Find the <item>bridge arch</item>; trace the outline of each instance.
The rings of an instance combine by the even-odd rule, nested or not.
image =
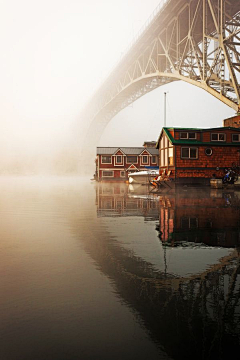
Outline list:
[[[88,135],[96,133],[95,143],[111,119],[120,111],[147,93],[162,85],[181,80],[205,90],[210,94],[240,113],[240,0],[162,0],[150,20],[129,50],[93,96],[82,112],[81,118],[89,124]]]

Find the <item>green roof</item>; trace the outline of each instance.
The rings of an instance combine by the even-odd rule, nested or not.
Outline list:
[[[207,128],[184,128],[176,127],[178,128],[172,127],[163,127],[160,135],[156,144],[157,149],[159,144],[159,143],[162,132],[164,131],[170,142],[174,145],[182,145],[180,144],[189,145],[205,145],[226,146],[240,146],[240,142],[232,143],[213,141],[209,142],[205,142],[196,140],[182,139],[174,139],[172,135],[170,134],[169,130],[190,131],[204,132],[209,131],[214,131],[226,129],[227,130],[233,130],[239,132],[240,132],[240,128],[231,127],[227,127]]]

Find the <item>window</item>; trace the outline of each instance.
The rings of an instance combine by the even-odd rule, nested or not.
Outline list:
[[[232,134],[232,142],[240,142],[240,134]]]
[[[180,135],[180,139],[188,139],[188,133],[186,132],[181,132]]]
[[[122,201],[121,200],[117,200],[116,203],[116,209],[122,209],[123,207]]]
[[[164,166],[164,150],[161,150],[161,166]]]
[[[101,161],[102,163],[106,163],[111,164],[112,162],[111,156],[102,156]]]
[[[127,162],[128,164],[137,163],[137,156],[127,156]]]
[[[121,164],[122,162],[122,156],[116,156],[116,164]]]
[[[102,209],[112,209],[112,201],[107,199],[103,199],[101,206],[102,204]]]
[[[226,134],[224,133],[212,133],[211,136],[211,141],[226,141]]]
[[[169,148],[168,151],[168,165],[172,166],[173,164],[173,148]]]
[[[144,156],[146,155],[142,156],[142,162],[143,164],[147,164],[148,162],[148,156]]]
[[[182,147],[181,150],[181,158],[184,159],[197,159],[198,157],[198,150],[197,148],[189,147]]]
[[[169,150],[165,149],[165,160],[163,161],[165,161],[164,165],[167,166],[168,164],[168,151]]]
[[[126,200],[126,208],[128,209],[132,209],[133,210],[138,208],[138,203],[135,201],[128,200],[127,202]]]
[[[195,132],[180,132],[180,139],[191,139],[189,140],[193,139],[196,139],[197,137]]]
[[[114,176],[114,172],[112,171],[102,171],[102,177],[113,177]]]
[[[196,133],[192,132],[189,132],[188,134],[188,138],[191,139],[196,139]]]
[[[208,156],[211,156],[213,152],[211,148],[206,148],[205,150],[205,154]]]
[[[152,162],[153,164],[157,163],[156,156],[152,156]]]
[[[196,218],[186,217],[182,217],[181,220],[181,228],[184,229],[196,229],[198,226],[198,219]]]
[[[102,189],[102,194],[107,195],[113,195],[114,193],[113,188],[105,187],[103,188]]]
[[[120,177],[125,177],[125,171],[121,171],[120,173]]]

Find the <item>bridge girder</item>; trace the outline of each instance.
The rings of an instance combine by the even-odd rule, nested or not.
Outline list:
[[[95,94],[83,112],[83,116],[95,125],[100,121],[99,130],[100,132],[115,114],[145,94],[164,84],[178,80],[182,80],[205,90],[238,112],[240,111],[240,0],[162,0],[159,10],[137,40],[107,79]]]

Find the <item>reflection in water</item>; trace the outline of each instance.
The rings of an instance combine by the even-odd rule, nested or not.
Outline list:
[[[199,195],[199,190],[196,192],[185,192],[177,193],[171,196],[160,196],[160,203],[161,207],[160,214],[159,228],[161,240],[175,246],[183,241],[198,243],[203,243],[211,246],[234,247],[240,245],[239,229],[240,227],[240,210],[239,212],[240,201],[237,195],[233,193],[224,193],[214,190],[209,191],[204,189]]]
[[[142,216],[157,219],[158,217],[158,206],[157,197],[148,193],[149,188],[144,186],[138,186],[134,188],[133,185],[126,186],[126,184],[113,184],[101,183],[96,188],[96,198],[97,212],[99,216]]]
[[[111,240],[105,242],[103,258],[98,262],[104,265],[105,271],[114,278],[119,293],[140,315],[145,325],[149,330],[154,341],[160,344],[173,359],[222,359],[229,358],[239,350],[240,338],[240,321],[239,230],[239,215],[240,203],[238,195],[205,189],[194,191],[178,192],[153,198],[146,193],[129,196],[128,189],[117,185],[108,188],[104,185],[99,185],[96,190],[97,195],[98,215],[111,218],[106,224],[115,240],[114,247]],[[155,215],[147,219],[155,223],[159,215],[159,223],[156,227],[162,244],[151,243],[142,228],[134,238],[134,228],[129,233],[129,222],[123,219],[128,216],[145,217],[150,213]],[[130,235],[125,242],[121,235],[123,226]],[[114,223],[115,231],[113,231],[111,217],[119,216],[119,221]],[[141,242],[151,246],[151,255]],[[117,203],[121,203],[120,212]],[[137,226],[143,226],[138,221]],[[107,212],[105,206],[108,202]]]
[[[237,194],[206,190],[174,193],[157,196],[148,193],[148,189],[143,187],[133,188],[123,184],[90,184],[88,180],[72,179],[31,180],[29,179],[0,180],[2,191],[0,197],[1,227],[0,264],[2,277],[0,283],[0,345],[0,359],[20,360],[37,359],[105,359],[152,359],[230,359],[240,348],[240,302],[239,247],[239,214],[240,202]]]

